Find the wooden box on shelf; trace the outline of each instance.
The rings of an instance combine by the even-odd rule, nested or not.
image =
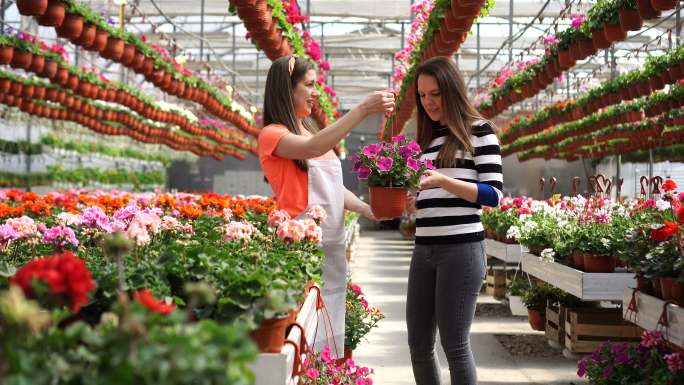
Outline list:
[[[597,349],[602,343],[607,341],[618,342],[629,342],[638,343],[640,338],[640,331],[638,327],[628,323],[623,320],[621,312],[619,308],[579,308],[575,309],[567,309],[566,313],[565,330],[565,346],[571,353],[590,353]]]
[[[505,298],[506,288],[506,271],[501,268],[490,267],[487,272],[486,281],[486,293],[492,296],[497,299],[501,299]]]
[[[485,241],[485,248],[487,255],[495,258],[506,263],[519,263],[522,253],[522,248],[520,244],[510,244],[487,238]]]
[[[606,273],[587,273],[559,263],[541,261],[539,257],[528,253],[523,253],[522,262],[523,270],[531,275],[581,299],[587,301],[620,301],[622,297],[624,288],[636,286],[636,281],[633,273],[624,272]]]
[[[667,311],[667,320],[669,325],[663,334],[666,339],[677,346],[684,348],[684,308],[671,303],[666,305],[666,302],[650,295],[638,291],[634,294],[636,302],[636,312],[629,309],[632,298],[633,291],[631,288],[624,291],[623,302],[623,316],[625,320],[632,322],[644,329],[649,330],[657,330],[663,327],[659,325],[659,321],[664,309]]]
[[[563,346],[565,342],[565,329],[566,313],[567,309],[561,306],[556,306],[549,304],[546,309],[546,321],[545,334],[547,339],[555,345]]]

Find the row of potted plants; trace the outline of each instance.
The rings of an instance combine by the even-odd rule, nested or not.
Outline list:
[[[70,251],[83,259],[92,273],[96,288],[94,294],[83,299],[77,318],[85,320],[99,320],[103,311],[116,302],[117,286],[132,290],[147,289],[156,296],[168,296],[176,306],[191,307],[194,319],[211,319],[222,323],[247,322],[254,331],[252,335],[262,351],[279,352],[283,343],[286,327],[296,314],[297,303],[304,300],[304,289],[310,281],[319,282],[322,260],[320,223],[325,220],[325,212],[320,207],[308,211],[306,219],[294,221],[286,212],[277,210],[274,200],[263,198],[235,198],[212,193],[200,195],[184,194],[142,194],[72,191],[65,193],[51,193],[44,196],[16,191],[4,191],[0,203],[0,216],[3,220],[1,246],[5,270],[14,271],[39,255]],[[117,261],[104,257],[101,245],[101,239],[115,234],[130,239],[129,251]],[[183,289],[184,285],[202,281],[208,282],[218,300],[211,304],[192,304]],[[123,274],[117,274],[117,263],[124,265]],[[0,286],[7,286],[6,278],[0,278]]]
[[[652,117],[667,113],[663,118],[668,120],[662,123],[672,123],[681,116],[678,111],[684,104],[684,86],[677,84],[669,89],[667,93],[663,91],[654,93],[649,96],[630,103],[624,103],[590,115],[578,121],[567,124],[533,135],[522,137],[511,144],[503,146],[502,151],[508,155],[515,152],[527,150],[539,145],[554,145],[578,137],[593,133],[595,136],[604,128],[620,124],[643,121],[645,116]]]
[[[295,24],[306,21],[307,17],[301,16],[297,1],[263,0],[234,0],[230,2],[232,8],[243,21],[249,37],[259,49],[263,50],[269,59],[273,60],[292,54],[306,58],[318,65],[318,76],[316,86],[319,93],[319,97],[313,111],[312,116],[320,128],[325,127],[341,115],[336,109],[338,102],[334,100],[336,93],[325,81],[325,72],[331,69],[329,63],[321,57],[320,45],[314,40],[308,31],[302,31]]]
[[[503,199],[499,208],[486,210],[483,215],[483,224],[500,237],[504,236],[521,244],[545,261],[563,263],[587,272],[612,272],[616,265],[625,265],[637,274],[640,287],[646,288],[648,283],[656,282],[653,290],[667,287],[663,292],[664,298],[684,304],[684,258],[678,245],[682,236],[679,227],[684,219],[681,208],[684,194],[677,194],[676,185],[671,179],[659,186],[661,192],[653,199],[633,199],[621,202],[599,197],[554,197],[546,201],[537,201],[523,197]],[[608,182],[602,179],[603,192],[608,189]]]
[[[414,76],[417,66],[424,60],[437,56],[450,56],[457,52],[461,45],[465,40],[472,25],[477,18],[486,16],[496,2],[492,0],[436,0],[430,11],[428,18],[422,21],[422,32],[413,31],[415,41],[410,52],[400,52],[400,56],[405,59],[405,68],[397,94],[397,113],[395,119],[389,119],[385,126],[385,137],[396,135],[403,130],[404,125],[410,118],[415,107],[416,100],[413,92]]]
[[[209,139],[203,139],[178,132],[160,123],[141,119],[133,113],[122,108],[90,101],[85,98],[75,95],[69,91],[60,90],[56,87],[36,80],[22,78],[12,74],[0,71],[0,86],[9,91],[0,97],[3,104],[19,107],[23,111],[33,115],[55,119],[76,121],[102,133],[113,135],[127,134],[137,140],[149,143],[160,141],[177,150],[193,150],[197,155],[217,157],[221,154],[232,155],[244,158],[244,147],[254,152],[255,144],[248,146],[239,140],[233,145],[217,145]],[[42,99],[46,99],[56,104],[47,103]],[[27,93],[28,89],[34,91]]]
[[[99,154],[115,158],[121,158],[136,159],[146,161],[158,162],[165,166],[169,166],[172,159],[161,153],[150,153],[149,150],[144,152],[134,148],[126,147],[112,147],[98,142],[90,141],[64,139],[54,133],[41,137],[40,144],[33,144],[38,147],[44,146],[56,149],[71,151],[81,154]]]
[[[30,186],[46,186],[58,184],[67,184],[73,186],[84,186],[96,184],[105,184],[115,186],[133,185],[137,190],[144,186],[165,186],[165,173],[158,171],[132,172],[122,169],[115,169],[103,170],[91,168],[81,168],[66,170],[59,166],[49,166],[47,172],[41,173],[31,173],[29,174],[4,172],[0,173],[0,187],[7,188]]]
[[[535,134],[555,125],[579,120],[583,117],[594,113],[600,109],[611,105],[649,95],[653,92],[662,89],[667,84],[673,84],[684,78],[684,47],[678,47],[661,56],[648,56],[643,69],[636,69],[620,76],[613,80],[609,80],[590,90],[582,97],[566,102],[559,102],[542,110],[534,115],[520,116],[516,117],[508,129],[503,130],[501,137],[502,143],[509,144],[524,136]]]
[[[479,110],[487,117],[494,117],[515,103],[535,95],[548,86],[563,71],[573,67],[577,61],[596,54],[598,50],[611,47],[615,42],[625,40],[629,30],[640,30],[645,20],[650,20],[658,17],[661,11],[676,8],[677,0],[656,0],[650,1],[624,0],[602,0],[593,5],[586,16],[575,17],[571,27],[548,39],[551,43],[543,58],[509,77],[503,82],[494,84],[490,89],[488,98],[480,104]]]
[[[49,50],[45,43],[28,34],[22,32],[15,36],[9,35],[0,36],[0,52],[4,53],[0,59],[0,64],[9,64],[14,68],[21,69],[49,79],[54,84],[88,98],[121,104],[150,119],[178,125],[185,131],[194,135],[206,136],[218,141],[229,141],[235,139],[246,139],[245,133],[235,130],[219,132],[208,127],[199,125],[195,116],[179,108],[168,108],[172,105],[158,103],[152,98],[145,95],[136,88],[120,82],[112,81],[92,71],[69,64],[59,53],[64,48],[60,46],[52,46]],[[247,133],[255,136],[258,132],[258,128],[251,126],[243,126]]]
[[[518,155],[518,160],[523,161],[535,158],[576,160],[580,156],[595,158],[600,158],[611,155],[626,154],[632,151],[654,149],[676,145],[684,142],[684,126],[668,126],[665,118],[659,119],[649,119],[637,124],[629,124],[605,128],[596,132],[579,137],[568,138],[556,144],[547,146],[538,146],[525,151],[521,151]],[[680,113],[681,109],[673,112]]]
[[[242,129],[249,129],[254,122],[250,113],[242,106],[194,74],[182,63],[177,62],[166,50],[156,45],[149,45],[135,34],[124,32],[111,25],[101,16],[85,5],[72,0],[38,0],[41,6],[35,6],[27,16],[33,16],[40,25],[54,27],[58,36],[69,40],[87,50],[98,52],[102,58],[112,60],[145,76],[147,80],[166,92],[183,99],[196,102],[215,116],[230,121]],[[23,0],[19,2],[34,3],[34,0]]]

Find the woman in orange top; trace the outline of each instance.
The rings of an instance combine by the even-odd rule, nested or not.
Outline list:
[[[311,62],[294,56],[287,56],[274,61],[268,73],[265,89],[263,114],[265,126],[258,137],[258,156],[263,171],[272,188],[280,209],[287,211],[293,217],[301,216],[310,206],[319,205],[326,209],[327,217],[322,226],[324,251],[326,256],[323,268],[323,283],[322,294],[330,317],[320,318],[315,347],[319,351],[325,346],[330,346],[332,356],[343,357],[346,290],[346,261],[344,245],[344,208],[359,213],[370,219],[375,220],[369,206],[345,188],[343,184],[341,164],[333,149],[346,135],[368,115],[374,113],[391,113],[394,108],[394,95],[390,92],[377,91],[368,96],[362,103],[320,132],[307,120],[319,95],[315,88],[317,73]]]

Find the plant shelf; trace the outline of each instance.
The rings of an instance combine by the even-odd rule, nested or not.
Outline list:
[[[684,308],[673,304],[667,304],[667,317],[669,326],[666,330],[658,323],[663,311],[666,302],[650,295],[637,291],[635,295],[637,310],[633,312],[629,310],[629,305],[631,301],[633,291],[630,287],[623,291],[623,315],[624,319],[637,325],[646,330],[661,330],[665,338],[670,342],[684,348]]]
[[[490,239],[485,239],[485,249],[487,255],[500,260],[506,263],[517,264],[520,262],[523,252],[523,247],[519,244],[510,244]]]

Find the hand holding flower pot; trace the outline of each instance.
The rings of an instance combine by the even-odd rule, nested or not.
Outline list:
[[[420,162],[421,149],[417,142],[408,139],[403,135],[393,137],[390,142],[381,142],[366,146],[359,152],[353,155],[354,164],[351,170],[358,173],[359,179],[368,181],[370,192],[370,200],[371,210],[376,218],[393,218],[401,216],[406,204],[407,189],[417,188],[421,176],[427,169],[431,168],[431,162]]]

